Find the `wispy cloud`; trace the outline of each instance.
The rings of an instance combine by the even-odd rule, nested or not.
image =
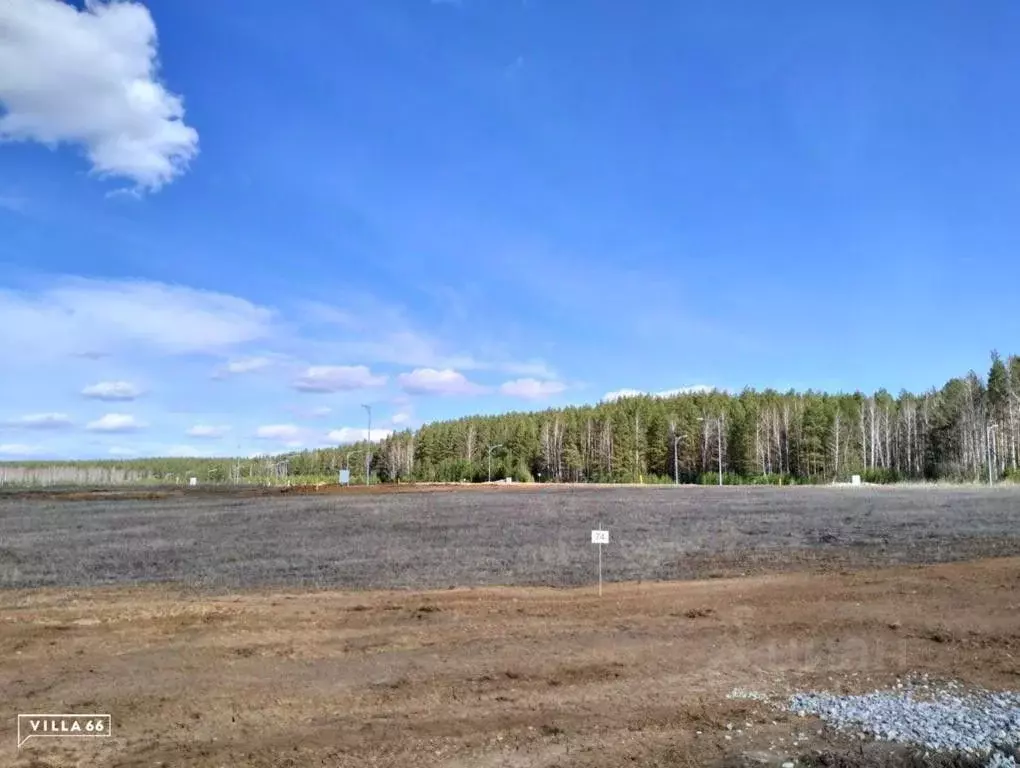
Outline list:
[[[458,371],[451,369],[438,370],[429,368],[421,368],[398,376],[398,382],[404,392],[413,395],[462,395],[479,394],[485,391],[485,388],[468,380],[464,375]]]
[[[250,356],[231,360],[216,370],[213,378],[222,379],[232,375],[237,375],[255,372],[268,368],[274,364],[274,361],[268,357],[262,356]]]
[[[291,424],[260,425],[255,432],[255,436],[260,439],[282,441],[295,441],[299,439],[304,432],[301,427]]]
[[[368,430],[364,428],[343,427],[343,428],[332,430],[326,434],[327,440],[332,443],[343,445],[363,441],[368,439]],[[371,439],[372,443],[379,442],[393,434],[393,429],[373,429],[371,432]]]
[[[299,361],[332,360],[336,365],[312,366],[298,376],[295,386],[302,391],[343,391],[344,387],[380,386],[374,376],[359,384],[345,384],[343,370],[385,365],[422,369],[468,371],[480,370],[501,371],[514,376],[550,379],[556,376],[541,359],[516,360],[493,345],[478,344],[496,357],[478,357],[415,326],[400,308],[387,306],[370,298],[353,299],[349,309],[318,305],[289,305],[289,312],[261,305],[240,296],[151,281],[99,280],[55,275],[33,288],[0,288],[0,341],[13,365],[34,369],[42,361],[75,357],[93,359],[109,356],[124,360],[200,354],[230,357],[212,376],[219,379],[274,369],[291,370]],[[251,345],[272,345],[274,352],[251,354]]]
[[[676,388],[654,392],[631,389],[622,389],[606,393],[602,398],[604,401],[611,402],[622,398],[644,396],[648,396],[660,398],[666,398],[684,394],[704,393],[713,391],[713,387],[702,384]]]
[[[137,189],[156,190],[183,172],[198,150],[198,133],[183,122],[184,111],[182,99],[165,88],[158,75],[156,26],[146,7],[135,2],[87,2],[82,10],[59,0],[4,0],[0,5],[0,27],[6,31],[0,50],[0,100],[6,109],[0,117],[0,139],[34,141],[49,145],[67,142],[83,147],[96,175],[128,178]]]
[[[484,343],[477,340],[474,346],[487,354],[479,355],[463,348],[464,322],[457,322],[447,329],[450,342],[434,329],[424,330],[407,315],[403,308],[382,302],[370,296],[350,298],[345,306],[339,307],[318,302],[309,302],[301,305],[301,319],[315,328],[328,327],[328,341],[316,341],[309,344],[308,356],[374,364],[387,364],[418,368],[501,371],[512,375],[552,377],[552,373],[542,360],[515,360],[503,350],[495,348],[490,339]],[[443,308],[456,304],[456,297],[443,295]]]
[[[205,425],[199,424],[186,429],[186,433],[189,437],[207,439],[217,439],[222,437],[232,429],[228,426],[220,425]]]
[[[146,353],[183,354],[216,352],[270,336],[275,315],[274,311],[231,295],[156,282],[91,280],[78,278],[58,278],[55,283],[37,291],[0,290],[0,342],[12,358],[20,358],[27,364],[42,358],[59,358],[91,349],[112,350],[123,349]],[[46,344],[38,344],[40,338],[48,339]]]
[[[312,419],[346,417],[343,393],[375,391],[375,402],[388,404],[395,412],[392,420],[377,412],[377,427],[386,429],[418,422],[406,396],[498,394],[500,388],[475,377],[473,371],[513,371],[502,393],[525,398],[551,393],[550,384],[529,384],[527,380],[546,382],[557,379],[542,361],[527,357],[515,360],[497,344],[486,346],[478,338],[472,343],[486,354],[479,358],[439,338],[450,329],[438,322],[427,333],[410,321],[401,309],[355,299],[345,308],[318,307],[318,325],[310,322],[300,303],[286,301],[279,307],[269,307],[240,296],[151,281],[38,276],[34,281],[0,288],[0,343],[12,364],[33,375],[47,366],[59,366],[77,379],[81,396],[101,402],[131,402],[159,382],[160,393],[150,408],[168,407],[190,418],[185,424],[154,428],[153,437],[165,446],[176,441],[213,439],[214,432],[186,432],[190,426],[215,428],[233,418],[226,414],[233,396],[268,398],[285,390],[342,395],[314,402],[288,416],[263,417],[269,428],[280,418],[312,427]],[[85,431],[99,434],[138,431],[148,426],[138,418],[121,412],[79,419]],[[210,386],[216,392],[202,393],[216,359],[224,376],[238,377],[268,372],[234,393],[227,384]],[[322,427],[288,436],[263,433],[262,438],[290,447],[298,442],[311,447],[328,439]],[[192,405],[207,395],[214,399],[229,398],[213,410],[198,410]],[[85,360],[115,359],[120,375],[99,374],[110,366]],[[18,422],[25,429],[56,429],[63,423],[55,418],[49,425]],[[201,423],[207,413],[220,413],[212,423]],[[397,391],[406,394],[404,403],[391,399]],[[376,360],[391,360],[393,374]],[[156,421],[155,410],[146,412],[146,421]],[[409,360],[424,360],[434,364],[409,365]],[[308,364],[323,359],[336,365]]]
[[[30,414],[0,422],[0,427],[39,430],[56,430],[65,429],[74,425],[67,413],[48,413]]]
[[[114,413],[107,414],[98,419],[87,424],[86,429],[93,432],[112,433],[121,433],[138,431],[147,427],[146,423],[140,421],[133,416],[125,414],[119,414]]]
[[[508,396],[534,400],[543,399],[564,392],[567,388],[564,383],[557,381],[544,381],[531,378],[524,378],[506,382],[500,386],[500,393]]]
[[[698,307],[701,297],[693,284],[668,280],[649,281],[646,271],[635,266],[638,253],[601,252],[580,254],[567,252],[547,244],[523,241],[509,243],[486,255],[492,265],[506,274],[506,285],[512,285],[515,302],[527,295],[550,320],[559,317],[584,317],[586,332],[603,338],[606,343],[626,343],[630,346],[663,354],[681,339],[687,348],[725,346],[731,349],[752,349],[755,341],[747,334]],[[592,297],[612,296],[613,313],[591,313]],[[664,339],[663,328],[671,329]],[[569,283],[571,290],[562,290]]]
[[[294,389],[304,392],[321,393],[353,391],[384,386],[387,380],[386,376],[372,374],[371,370],[367,366],[359,365],[357,366],[312,366],[305,370],[303,374],[293,382]]]
[[[133,383],[125,381],[105,381],[85,387],[80,394],[86,398],[107,401],[128,401],[135,400],[143,394],[143,390]]]
[[[4,443],[0,445],[0,455],[13,458],[31,457],[41,452],[41,449],[37,446],[19,443]]]

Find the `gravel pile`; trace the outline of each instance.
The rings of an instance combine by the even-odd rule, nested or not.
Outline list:
[[[888,741],[916,745],[932,750],[989,754],[989,765],[998,768],[1017,765],[1013,757],[1020,744],[1020,692],[966,691],[955,682],[938,685],[920,682],[899,685],[895,690],[874,692],[861,695],[842,695],[827,693],[809,693],[792,695],[788,701],[789,710],[801,715],[815,715],[834,727]]]

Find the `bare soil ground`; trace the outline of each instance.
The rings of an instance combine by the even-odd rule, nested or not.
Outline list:
[[[601,523],[610,530],[611,543],[604,553],[605,578],[612,581],[671,580],[810,569],[819,570],[1020,555],[1020,488],[769,488],[577,487],[533,486],[527,490],[498,489],[416,492],[251,495],[214,491],[160,498],[105,498],[69,501],[41,497],[0,499],[0,586],[21,587],[171,582],[215,591],[270,586],[427,589],[454,586],[505,585],[575,586],[590,582],[595,569],[589,531]]]
[[[333,766],[573,768],[782,765],[898,766],[968,764],[962,760],[941,763],[881,744],[863,747],[806,719],[759,702],[726,697],[736,687],[782,696],[801,689],[860,691],[893,685],[900,676],[923,673],[1003,690],[1020,688],[1020,492],[1006,489],[544,489],[514,492],[306,494],[247,497],[228,493],[128,499],[0,497],[0,687],[8,714],[0,718],[0,766]],[[17,712],[111,713],[115,737],[108,740],[31,740],[18,751],[14,730]],[[589,531],[600,520],[611,530],[605,595],[596,595]]]
[[[415,592],[285,591],[208,596],[161,586],[72,589],[7,590],[0,594],[0,685],[9,714],[0,721],[0,763],[17,766],[446,766],[653,767],[772,764],[800,756],[817,764],[861,765],[864,758],[813,718],[801,718],[759,702],[726,698],[735,687],[777,694],[815,688],[851,691],[895,684],[898,676],[919,672],[997,689],[1020,686],[1020,558],[818,575],[790,574],[694,582],[608,585],[601,600],[592,588],[484,588]],[[15,750],[14,713],[40,711],[109,712],[116,735],[105,741],[34,740]],[[866,752],[879,766],[891,750],[880,746]]]

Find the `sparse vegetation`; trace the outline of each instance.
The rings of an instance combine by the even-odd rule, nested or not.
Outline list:
[[[604,550],[604,573],[607,580],[651,580],[730,576],[768,570],[793,570],[826,566],[848,567],[1020,553],[1020,539],[1013,510],[1020,506],[1020,489],[911,488],[595,488],[552,486],[441,492],[244,495],[231,492],[181,493],[161,499],[62,501],[27,496],[0,498],[0,564],[4,586],[87,585],[124,582],[171,581],[214,588],[284,585],[367,587],[447,587],[453,584],[584,584],[595,576],[588,531],[600,521],[611,531],[611,544]],[[435,609],[432,603],[417,603],[410,609],[423,618]]]

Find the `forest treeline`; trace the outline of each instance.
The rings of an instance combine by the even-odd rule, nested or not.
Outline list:
[[[383,480],[474,481],[487,479],[491,446],[493,477],[558,482],[717,482],[721,470],[724,483],[843,482],[856,473],[872,483],[901,480],[984,480],[990,466],[994,479],[1017,476],[1020,445],[1020,356],[1004,359],[994,352],[987,378],[972,372],[925,393],[830,394],[819,392],[741,391],[680,394],[672,397],[635,396],[589,406],[466,418],[430,424],[390,436],[374,450],[373,471]],[[317,461],[314,453],[303,456],[306,461]]]
[[[987,376],[970,373],[922,394],[790,392],[744,390],[740,393],[702,392],[665,397],[636,396],[585,406],[462,418],[395,433],[375,445],[357,444],[257,459],[152,459],[116,462],[117,466],[154,479],[180,481],[193,474],[205,482],[278,481],[289,477],[335,479],[338,469],[350,467],[352,483],[365,482],[365,452],[370,450],[373,481],[482,481],[507,477],[526,482],[663,482],[728,483],[785,484],[845,481],[857,473],[866,481],[931,480],[971,481],[1020,477],[1020,356],[1004,359],[994,352]]]

